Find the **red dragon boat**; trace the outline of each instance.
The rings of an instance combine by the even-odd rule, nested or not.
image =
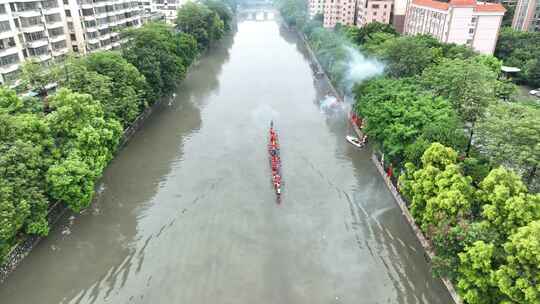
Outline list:
[[[281,173],[281,162],[279,150],[280,149],[277,132],[275,130],[273,125],[273,121],[271,121],[270,125],[268,150],[270,162],[272,178],[272,183],[273,187],[278,199],[278,204],[280,199],[282,183],[281,178],[282,178]]]

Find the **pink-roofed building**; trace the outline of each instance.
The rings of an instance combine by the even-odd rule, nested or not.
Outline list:
[[[503,16],[506,11],[504,7],[498,3],[494,3],[478,2],[474,0],[452,0],[449,2],[445,2],[433,0],[412,0],[406,14],[404,32],[409,35],[424,34],[430,34],[442,42],[466,45],[483,54],[493,54],[497,40]]]

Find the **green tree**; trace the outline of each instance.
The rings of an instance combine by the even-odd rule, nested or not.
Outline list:
[[[201,50],[208,48],[211,42],[220,39],[224,32],[225,28],[224,21],[220,19],[218,14],[203,4],[201,4],[189,1],[180,8],[177,13],[176,28],[182,32],[192,35],[196,39]]]
[[[88,205],[93,194],[94,181],[101,175],[116,148],[122,133],[122,128],[119,122],[114,119],[105,117],[102,106],[99,101],[93,99],[91,95],[72,92],[66,89],[62,89],[52,97],[50,102],[52,111],[46,118],[57,146],[55,163],[50,167],[47,173],[47,181],[51,191],[51,196],[55,199],[63,201],[71,208],[77,211]]]
[[[491,71],[489,67],[474,60],[448,59],[444,59],[440,64],[430,67],[423,72],[420,81],[425,88],[431,91],[437,96],[441,96],[446,98],[452,102],[454,107],[460,116],[469,125],[469,143],[466,150],[468,155],[472,143],[476,122],[483,116],[486,108],[495,98],[495,93],[494,89],[497,78],[497,74]]]
[[[125,126],[129,125],[147,105],[146,93],[149,88],[143,75],[137,69],[137,68],[128,62],[117,52],[96,52],[85,57],[83,63],[87,70],[107,77],[111,83],[110,88],[112,100],[101,101],[104,106],[105,112],[111,111],[120,122]]]
[[[33,90],[40,96],[47,96],[47,86],[54,83],[57,78],[58,71],[54,68],[57,66],[48,67],[34,60],[28,60],[23,63],[21,70],[21,84],[24,88],[29,90]]]
[[[388,159],[396,163],[400,163],[405,160],[418,164],[421,156],[424,151],[431,142],[437,141],[447,145],[458,147],[463,146],[463,135],[459,121],[450,103],[442,98],[436,98],[422,90],[410,81],[405,79],[399,80],[379,78],[364,83],[356,87],[354,92],[357,97],[355,108],[356,112],[367,122],[364,130],[371,139],[380,144]]]
[[[395,37],[399,35],[393,26],[391,25],[378,22],[372,22],[361,27],[351,26],[344,26],[342,29],[342,33],[352,42],[359,45],[363,44],[375,34],[378,33],[385,33]]]
[[[125,59],[136,67],[142,75],[144,75],[150,87],[151,95],[146,99],[151,101],[171,92],[172,92],[178,82],[185,77],[186,67],[184,60],[176,55],[177,49],[176,40],[171,28],[161,23],[147,23],[143,27],[135,29],[128,30],[125,34],[129,41],[123,45],[122,54]]]
[[[459,275],[457,286],[459,293],[466,302],[472,304],[480,304],[501,303],[502,295],[494,283],[493,277],[494,271],[493,266],[493,261],[495,253],[495,246],[492,244],[487,244],[482,241],[476,241],[475,243],[465,248],[464,252],[458,254],[460,262],[458,269]]]
[[[508,236],[514,232],[520,227],[527,225],[531,221],[540,219],[540,194],[529,194],[526,187],[518,176],[514,173],[502,167],[492,170],[489,174],[480,184],[480,190],[478,193],[479,200],[482,205],[482,216],[486,221],[491,229],[497,233],[499,239],[505,240]]]
[[[441,223],[451,226],[455,226],[460,218],[469,218],[472,212],[472,202],[474,190],[471,184],[471,178],[463,176],[460,169],[456,164],[457,158],[457,152],[438,143],[433,143],[424,153],[422,157],[422,167],[417,169],[410,163],[406,164],[406,173],[400,177],[401,191],[410,202],[411,213],[426,233],[435,228]]]
[[[387,64],[386,69],[387,74],[393,77],[405,77],[419,75],[422,71],[428,67],[436,65],[441,61],[443,54],[438,42],[431,37],[419,35],[411,37],[406,36],[385,40],[374,54]],[[422,56],[417,55],[422,53]]]
[[[212,11],[216,13],[219,17],[223,23],[225,31],[229,31],[231,29],[232,15],[231,7],[226,3],[224,1],[218,0],[204,0],[202,3]]]
[[[537,169],[540,164],[540,126],[538,123],[538,117],[540,117],[540,109],[519,103],[497,103],[490,106],[487,110],[487,114],[484,118],[480,120],[477,128],[478,150],[491,159],[494,164],[499,165],[504,165],[513,168],[522,175],[528,184],[532,186],[537,174]]]
[[[540,270],[540,221],[537,220],[530,223],[526,226],[520,228],[512,235],[504,246],[506,258],[502,266],[496,271],[495,278],[497,285],[503,294],[508,296],[512,303],[532,304],[540,302]]]

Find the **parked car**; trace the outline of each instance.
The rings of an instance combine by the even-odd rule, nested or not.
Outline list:
[[[537,89],[535,89],[528,92],[530,93],[528,94],[533,95],[537,97],[540,97],[540,88],[539,88]]]

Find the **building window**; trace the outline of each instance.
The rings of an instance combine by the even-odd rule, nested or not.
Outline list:
[[[377,9],[379,8],[379,4],[374,4],[373,3],[372,8]]]
[[[67,45],[65,40],[61,40],[63,41],[56,42],[52,44],[53,51],[54,50],[58,50],[66,48]]]
[[[475,29],[474,28],[470,28],[469,30],[469,34],[473,34],[475,31]]]
[[[4,81],[7,83],[11,83],[14,82],[19,79],[20,73],[19,69],[11,72],[3,74]]]
[[[466,42],[467,45],[470,46],[472,45],[473,40],[472,39],[468,39]]]
[[[44,32],[35,32],[31,33],[24,33],[25,40],[28,41],[33,41],[40,40],[45,38]]]
[[[1,57],[0,58],[0,66],[5,66],[17,63],[19,62],[19,58],[18,54],[13,54]]]
[[[67,17],[71,17],[71,11],[69,10],[65,10],[65,14]]]
[[[478,18],[477,16],[473,17],[472,16],[471,23],[476,23]]]
[[[58,14],[46,15],[45,14],[45,18],[46,22],[50,23],[59,22],[61,21],[61,17],[60,14],[56,13]]]
[[[16,45],[15,41],[13,37],[9,37],[11,38],[1,39],[0,42],[0,50],[6,49],[7,48],[14,47]]]
[[[33,48],[29,48],[28,50],[29,56],[39,56],[48,54],[48,46],[41,46],[43,47]]]
[[[0,4],[0,14],[5,14],[6,12],[5,6],[4,4]]]
[[[54,37],[59,36],[64,34],[64,29],[61,27],[58,28],[50,29],[48,31],[50,37]]]
[[[70,37],[71,41],[77,41],[76,36],[75,34],[70,34]]]
[[[47,9],[52,8],[57,8],[58,6],[58,2],[54,0],[51,0],[47,1],[43,1],[42,4],[43,8]]]
[[[377,14],[377,12],[373,12],[373,16],[376,16]]]
[[[9,21],[0,21],[0,32],[4,32],[9,31],[11,30],[10,26]]]

